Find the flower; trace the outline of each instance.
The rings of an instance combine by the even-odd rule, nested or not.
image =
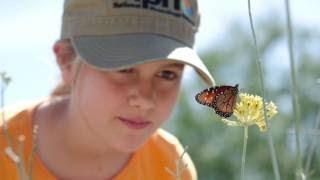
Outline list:
[[[6,85],[8,85],[10,83],[11,79],[9,76],[7,76],[6,72],[0,72],[0,80]]]
[[[239,94],[240,100],[241,101],[237,103],[235,108],[234,110],[234,114],[238,121],[234,121],[226,119],[222,119],[223,122],[229,126],[246,126],[257,125],[262,132],[266,131],[267,129],[266,121],[264,117],[263,106],[263,102],[261,97],[256,95],[253,95],[245,93],[241,93]],[[276,113],[277,115],[277,107],[272,101],[270,102],[265,104],[266,106],[266,115],[268,120],[270,120]]]
[[[11,78],[5,73],[7,72],[0,72],[0,85],[1,93],[4,93],[4,91],[9,84],[11,80]],[[3,94],[0,95],[3,96]]]

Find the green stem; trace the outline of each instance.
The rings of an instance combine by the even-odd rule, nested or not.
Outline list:
[[[244,180],[245,178],[245,171],[246,151],[247,147],[248,133],[248,126],[244,126],[244,132],[243,147],[242,157],[241,170],[241,180]]]
[[[268,144],[270,149],[271,159],[272,157],[272,163],[274,175],[276,180],[280,180],[279,165],[278,167],[277,157],[275,151],[273,140],[273,139],[269,130],[268,118],[266,112],[267,112],[266,109],[265,97],[266,97],[264,89],[265,89],[264,81],[263,76],[263,72],[261,59],[256,37],[254,28],[253,23],[251,11],[251,5],[250,0],[248,0],[248,8],[250,24],[251,29],[257,58],[256,59],[255,57],[257,66],[260,82],[260,91],[262,95],[264,117],[268,131],[267,129],[268,140]]]
[[[310,172],[309,172],[311,167],[311,163],[314,158],[314,156],[318,140],[318,137],[314,135],[312,137],[311,145],[310,143],[308,154],[307,152],[307,158],[305,166],[305,169],[306,177],[309,177],[310,176]],[[319,110],[316,118],[315,128],[313,129],[318,130],[319,130],[320,126],[320,112]]]
[[[300,118],[301,120],[300,114],[297,85],[296,80],[295,67],[294,62],[293,41],[293,35],[291,23],[290,9],[290,5],[288,0],[285,0],[286,13],[287,23],[288,39],[288,43],[290,62],[291,80],[292,86],[291,84],[292,92],[292,101],[295,118],[295,128],[297,152],[296,161],[297,161],[296,174],[296,178],[298,179],[302,179],[304,175],[303,176],[302,163],[301,149],[300,140],[300,128],[301,130],[300,123]]]

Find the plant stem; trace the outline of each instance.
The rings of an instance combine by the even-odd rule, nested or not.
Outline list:
[[[33,127],[32,134],[32,146],[31,150],[32,149],[31,153],[29,157],[29,171],[28,169],[29,180],[32,180],[33,178],[33,166],[34,156],[36,152],[37,148],[37,143],[36,145],[38,130],[39,127],[36,123]]]
[[[256,62],[260,81],[260,91],[262,95],[263,107],[264,116],[266,124],[268,130],[267,131],[268,139],[268,143],[270,150],[272,161],[273,170],[274,174],[276,180],[280,180],[279,165],[278,167],[277,157],[275,151],[273,140],[270,132],[269,131],[269,127],[268,120],[266,112],[267,112],[266,109],[265,97],[266,97],[264,89],[265,89],[264,81],[263,76],[263,72],[261,59],[256,37],[254,28],[253,23],[251,9],[251,5],[250,0],[248,0],[248,8],[250,24],[251,29],[252,33],[253,40],[256,53]]]
[[[296,171],[297,179],[302,179],[304,175],[303,176],[302,161],[301,151],[300,138],[300,129],[301,129],[300,125],[300,121],[301,117],[300,116],[300,112],[298,96],[298,92],[296,80],[295,67],[294,62],[293,41],[293,32],[291,24],[290,7],[289,0],[285,0],[286,16],[287,20],[288,42],[289,53],[290,61],[291,81],[292,85],[291,84],[292,92],[292,99],[293,109],[295,117],[295,129],[296,139],[297,155],[296,159],[297,163]]]
[[[245,169],[246,153],[247,146],[248,134],[248,126],[244,126],[244,132],[243,147],[242,157],[241,170],[241,180],[245,180]]]
[[[20,159],[20,160],[17,164],[18,171],[20,179],[23,180],[28,180],[28,178],[25,167],[24,149],[24,147],[25,137],[22,135],[20,135],[18,139],[19,142],[18,147],[18,155]]]
[[[4,82],[0,82],[4,84],[5,85],[1,86],[1,107],[2,111],[1,113],[2,117],[1,117],[3,125],[2,126],[5,139],[8,144],[8,146],[12,148],[13,150],[13,148],[10,136],[8,130],[7,124],[5,118],[6,118],[5,115],[4,104],[5,106],[5,90],[6,86]],[[2,79],[1,79],[2,81],[4,80]]]
[[[318,139],[316,135],[313,135],[312,138],[311,143],[309,147],[309,152],[307,154],[307,158],[305,166],[305,172],[307,176],[308,177],[310,173],[309,173],[311,165],[311,163],[313,159],[316,148],[317,143]],[[319,110],[316,118],[315,129],[316,130],[318,130],[320,127],[320,112]]]

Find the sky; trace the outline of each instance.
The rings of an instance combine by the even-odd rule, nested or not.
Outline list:
[[[5,91],[5,101],[6,105],[11,105],[47,96],[55,86],[59,80],[59,71],[56,66],[52,46],[59,37],[60,33],[61,19],[63,0],[47,1],[40,1],[21,0],[17,1],[3,1],[0,10],[0,72],[5,71],[13,80]],[[229,23],[236,20],[248,24],[249,31],[249,24],[247,6],[247,1],[225,0],[199,0],[199,7],[201,15],[201,24],[196,39],[195,48],[200,54],[205,52],[210,49],[210,45],[224,43],[219,40],[224,36]],[[319,29],[320,23],[320,13],[318,9],[320,6],[320,0],[290,0],[293,26],[304,26]],[[272,0],[262,1],[251,1],[252,11],[255,20],[262,17],[275,12],[279,14],[280,18],[285,18],[285,13],[284,0]]]

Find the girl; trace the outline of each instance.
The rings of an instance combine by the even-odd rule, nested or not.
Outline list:
[[[192,48],[195,33],[199,23],[199,18],[196,1],[149,1],[85,0],[65,0],[61,38],[55,43],[53,48],[58,65],[61,71],[62,83],[50,97],[23,108],[6,111],[6,124],[12,144],[5,139],[6,133],[3,127],[0,136],[0,173],[1,179],[18,179],[20,175],[15,164],[6,151],[7,147],[11,144],[15,153],[19,149],[17,139],[20,135],[24,135],[24,154],[23,163],[26,171],[32,174],[33,179],[171,179],[175,177],[165,169],[176,170],[176,161],[183,152],[183,148],[177,139],[172,135],[159,127],[167,120],[177,100],[181,80],[185,63],[193,66],[210,86],[214,84],[213,78]],[[187,166],[179,176],[183,179],[197,179],[197,174],[192,161],[186,153],[182,160]],[[33,157],[32,169],[28,162],[33,150],[33,145],[37,145]],[[32,138],[32,130],[35,126],[39,127],[35,138]]]

